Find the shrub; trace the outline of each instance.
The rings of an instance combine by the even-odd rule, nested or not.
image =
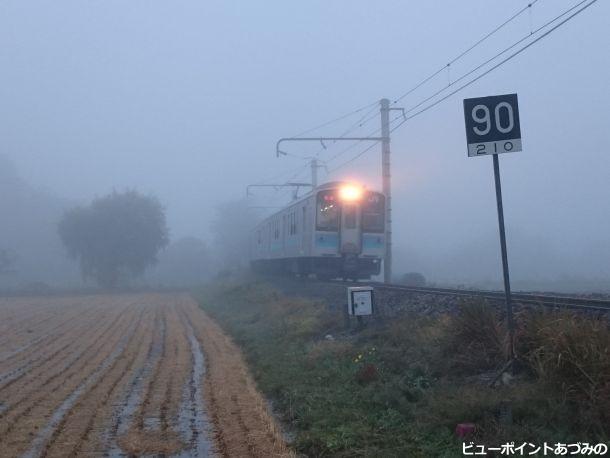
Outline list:
[[[407,286],[416,287],[422,287],[426,285],[426,280],[423,274],[416,272],[411,272],[403,274],[400,279],[400,283]]]
[[[507,359],[507,334],[502,322],[498,318],[494,307],[483,301],[468,301],[460,304],[458,313],[452,316],[448,323],[448,338],[445,353],[452,356],[453,368],[460,372],[480,372],[498,368]]]
[[[603,426],[606,433],[610,433],[610,328],[606,318],[593,318],[566,311],[525,312],[520,318],[520,331],[517,341],[518,354],[530,370],[542,381],[558,390],[561,396],[574,404],[581,412],[580,418],[586,428],[598,425]]]

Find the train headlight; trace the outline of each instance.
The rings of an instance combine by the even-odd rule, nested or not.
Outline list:
[[[352,185],[347,185],[339,188],[339,196],[341,200],[348,201],[353,201],[358,200],[363,196],[363,191],[360,187]]]

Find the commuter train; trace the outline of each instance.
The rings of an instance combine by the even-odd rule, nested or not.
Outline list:
[[[382,193],[371,191],[360,185],[343,182],[331,182],[318,187],[305,196],[293,202],[283,209],[260,222],[250,234],[250,256],[251,266],[255,271],[273,273],[289,273],[302,276],[313,274],[322,279],[340,278],[366,279],[379,274],[385,251],[385,198]]]

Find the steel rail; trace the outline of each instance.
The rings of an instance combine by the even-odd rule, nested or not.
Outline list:
[[[514,293],[512,295],[514,302],[521,304],[539,305],[548,307],[580,309],[603,311],[610,311],[610,299],[599,299],[579,297],[575,297],[563,295],[555,295],[532,293]],[[407,293],[426,294],[463,297],[478,297],[494,301],[504,301],[504,292],[500,291],[467,289],[427,287],[415,287],[396,284],[389,284],[377,282],[367,282],[365,283],[381,290],[403,291]],[[358,283],[345,282],[341,281],[334,281],[333,284],[353,285]]]

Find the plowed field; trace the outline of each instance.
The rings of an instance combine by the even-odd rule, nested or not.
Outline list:
[[[238,349],[216,324],[211,321],[188,295],[170,294],[134,294],[39,298],[0,299],[0,453],[3,457],[130,456],[288,456],[288,452],[262,398],[256,389]]]

